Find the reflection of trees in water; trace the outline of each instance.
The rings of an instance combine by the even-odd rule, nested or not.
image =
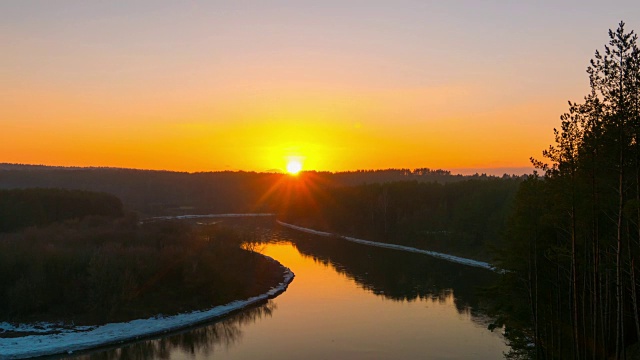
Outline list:
[[[278,229],[267,225],[254,227],[253,238],[261,242],[292,242],[302,255],[336,271],[355,281],[358,286],[377,295],[395,301],[424,301],[428,303],[453,303],[460,314],[468,315],[476,323],[486,325],[491,321],[479,311],[479,298],[476,293],[478,287],[491,284],[496,278],[495,273],[481,269],[464,266],[429,257],[424,255],[360,245],[340,239],[314,236],[284,229]],[[92,360],[139,359],[155,358],[160,359],[169,359],[171,354],[180,351],[193,356],[196,352],[205,356],[211,356],[222,347],[226,348],[240,342],[242,335],[242,326],[253,323],[264,317],[270,317],[276,309],[275,303],[270,301],[266,304],[240,312],[219,322],[159,339],[143,341],[120,348],[101,351],[84,355],[76,358]]]
[[[303,256],[312,258],[315,262],[332,267],[338,272],[356,281],[359,286],[377,295],[396,301],[404,301],[429,300],[439,302],[445,302],[452,299],[459,313],[481,316],[478,312],[479,306],[478,287],[490,285],[496,278],[495,274],[489,271],[453,263],[423,255],[362,245],[335,238],[319,237],[283,229],[273,232],[272,238],[276,240],[289,239]]]
[[[253,308],[247,309],[218,322],[208,325],[192,329],[173,335],[157,339],[143,341],[119,348],[100,351],[79,356],[75,359],[91,360],[150,359],[169,359],[171,354],[178,350],[194,356],[197,351],[206,356],[212,354],[221,346],[228,347],[240,341],[242,334],[242,326],[253,323],[265,317],[271,317],[277,306],[273,301],[269,300],[266,304]]]

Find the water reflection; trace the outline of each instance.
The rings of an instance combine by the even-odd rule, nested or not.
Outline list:
[[[308,360],[336,358],[367,359],[423,358],[425,354],[434,359],[499,359],[505,348],[503,339],[485,329],[487,320],[480,314],[476,287],[487,284],[496,276],[492,272],[451,263],[423,255],[359,245],[342,240],[313,236],[262,223],[241,226],[248,238],[263,244],[256,247],[288,266],[296,273],[296,279],[285,293],[265,305],[243,312],[219,322],[166,337],[84,355],[78,359],[238,359],[277,358],[282,360],[303,358]],[[271,317],[277,304],[281,305],[276,315]]]
[[[180,333],[161,338],[134,343],[123,347],[85,354],[72,358],[80,360],[118,360],[169,359],[177,352],[181,352],[191,357],[198,353],[208,357],[213,356],[216,350],[228,348],[241,340],[243,334],[242,327],[267,317],[271,317],[277,306],[273,301],[269,300],[266,304],[240,312],[213,324],[190,329]]]
[[[291,242],[303,256],[310,257],[316,262],[332,268],[357,282],[359,286],[377,295],[396,301],[412,301],[427,299],[445,301],[452,296],[456,307],[460,313],[477,312],[480,306],[477,294],[478,287],[489,284],[496,279],[496,274],[487,270],[464,266],[423,255],[362,245],[339,239],[302,234],[288,229],[267,229],[261,228],[255,230],[263,241],[280,241],[284,239]]]

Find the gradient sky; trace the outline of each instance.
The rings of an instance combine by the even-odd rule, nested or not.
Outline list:
[[[79,166],[107,166],[188,171],[284,169],[288,157],[302,158],[305,169],[331,170],[415,167],[445,168],[461,172],[520,172],[553,141],[552,131],[567,108],[567,100],[580,101],[589,89],[585,70],[594,52],[608,41],[607,31],[624,19],[628,29],[640,30],[640,1],[376,1],[372,0],[278,1],[62,1],[2,0],[0,8],[0,162]]]

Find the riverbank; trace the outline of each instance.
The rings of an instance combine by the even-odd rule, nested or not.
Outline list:
[[[216,218],[234,218],[271,217],[277,215],[273,213],[225,213],[223,214],[209,214],[185,215],[167,216],[151,217],[141,220],[141,222],[147,222],[169,220],[184,220],[193,219]]]
[[[0,299],[0,359],[26,358],[62,354],[111,345],[166,333],[213,320],[264,302],[285,291],[294,276],[292,272],[274,259],[243,249],[246,235],[231,228],[214,225],[193,226],[181,221],[140,222],[134,217],[113,219],[89,218],[74,222],[59,223],[9,234],[0,234],[0,294],[5,294]],[[239,213],[222,217],[240,217]]]
[[[347,236],[325,232],[290,224],[277,220],[278,224],[287,228],[315,235],[326,237],[335,237],[359,244],[409,252],[423,254],[444,260],[469,266],[487,269],[496,272],[500,272],[500,269],[498,269],[486,262],[470,259],[448,254],[426,250],[400,245],[365,240]]]
[[[18,359],[60,354],[67,354],[141,339],[171,332],[221,318],[230,314],[261,303],[277,296],[285,291],[295,276],[292,271],[273,259],[265,256],[269,260],[278,264],[283,270],[283,281],[265,293],[242,300],[235,301],[206,310],[168,316],[159,315],[151,318],[134,320],[127,322],[113,323],[97,326],[71,326],[59,324],[41,323],[30,325],[23,324],[16,326],[6,323],[0,323],[0,330],[9,332],[26,333],[31,335],[14,337],[0,338],[0,359]]]

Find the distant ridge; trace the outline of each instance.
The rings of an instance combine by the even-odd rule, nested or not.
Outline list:
[[[412,169],[406,168],[366,169],[361,169],[342,171],[326,171],[308,170],[303,172],[312,173],[342,175],[392,172],[401,173],[406,176],[443,175],[455,177],[459,176],[468,177],[478,176],[501,177],[505,175],[514,176],[519,176],[533,173],[533,167],[497,167],[495,168],[453,168],[450,170],[441,169],[419,168]],[[105,166],[68,166],[36,164],[10,163],[0,163],[0,170],[97,170],[114,170],[155,172],[189,174],[216,173],[254,173],[287,174],[281,169],[274,168],[261,171],[233,170],[222,170],[200,171],[191,172],[174,170],[133,168]]]
[[[444,185],[452,183],[470,181],[501,181],[505,179],[520,179],[520,176],[452,175],[450,171],[440,169],[432,170],[427,168],[413,169],[362,170],[336,173],[312,171],[303,172],[294,178],[287,174],[267,172],[224,171],[191,173],[160,170],[150,170],[102,167],[72,167],[0,163],[0,189],[43,188],[73,189],[109,193],[121,199],[125,209],[136,212],[145,217],[158,216],[177,216],[186,214],[237,213],[267,213],[280,212],[295,189],[313,189],[315,195],[329,194],[331,188],[403,182],[438,183]]]
[[[95,170],[99,169],[106,170],[115,170],[138,171],[158,172],[181,173],[187,174],[188,172],[169,170],[159,170],[147,169],[127,168],[116,167],[100,166],[64,166],[54,165],[32,164],[10,163],[0,163],[0,170]]]

